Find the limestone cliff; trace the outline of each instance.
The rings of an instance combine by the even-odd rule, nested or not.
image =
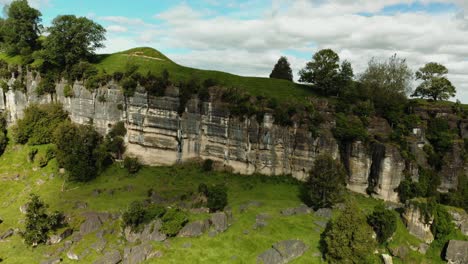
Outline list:
[[[92,123],[100,133],[106,133],[113,124],[119,121],[124,121],[128,131],[126,138],[127,148],[127,155],[137,156],[144,164],[159,165],[168,165],[189,160],[194,158],[211,159],[221,162],[235,171],[243,174],[260,173],[271,175],[290,174],[301,180],[306,179],[316,157],[324,152],[336,158],[342,158],[349,173],[348,188],[360,193],[371,192],[383,200],[399,201],[395,191],[406,172],[417,180],[417,165],[428,166],[422,147],[428,142],[424,137],[424,126],[415,126],[413,135],[408,139],[414,160],[409,162],[402,157],[398,147],[390,143],[375,143],[353,142],[340,151],[340,146],[333,136],[332,130],[334,126],[334,109],[327,104],[317,103],[317,109],[326,120],[320,126],[319,136],[315,137],[309,130],[296,125],[289,127],[281,127],[274,123],[274,116],[266,114],[260,123],[254,118],[243,119],[231,116],[225,103],[214,101],[201,101],[197,98],[190,99],[183,113],[179,115],[179,93],[176,87],[167,87],[165,96],[157,97],[149,95],[142,89],[138,89],[133,97],[125,97],[117,83],[111,81],[106,86],[90,92],[79,82],[75,82],[72,88],[73,95],[69,97],[64,96],[65,81],[56,85],[56,94],[37,97],[35,91],[41,77],[27,73],[27,93],[0,90],[0,109],[8,113],[10,123],[22,117],[24,108],[30,103],[60,102],[69,113],[72,121],[82,124]],[[465,163],[460,155],[461,147],[456,147],[446,156],[447,160],[441,189],[447,190],[456,186],[456,175],[461,172],[465,174]],[[374,117],[369,124],[369,133],[376,138],[388,138],[392,130],[386,120]],[[468,126],[466,120],[457,120],[456,126],[460,128],[461,137],[468,137],[466,130]],[[13,83],[14,79],[10,79],[9,86]]]

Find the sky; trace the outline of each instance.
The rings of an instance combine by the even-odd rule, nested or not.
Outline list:
[[[330,48],[337,52],[341,60],[350,60],[357,76],[364,71],[370,58],[385,59],[396,53],[398,57],[405,58],[413,71],[430,62],[443,63],[449,70],[449,78],[457,89],[456,99],[468,104],[468,0],[423,0],[419,1],[405,0],[232,0],[111,0],[29,0],[30,4],[42,12],[44,25],[49,25],[55,16],[62,14],[85,16],[98,22],[107,29],[106,47],[98,53],[109,53],[144,46],[157,49],[179,64],[204,69],[219,70],[241,75],[268,77],[279,56],[288,56],[296,81],[298,73],[319,49]],[[4,5],[11,0],[0,0],[0,5]]]

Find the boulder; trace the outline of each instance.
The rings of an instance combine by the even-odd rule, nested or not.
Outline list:
[[[406,258],[409,252],[409,248],[406,246],[400,246],[393,248],[389,248],[391,255],[402,259]]]
[[[98,260],[93,263],[95,264],[116,264],[121,262],[122,261],[122,257],[119,251],[114,249],[114,250],[107,252],[103,257]]]
[[[302,204],[298,207],[292,208],[287,208],[281,211],[281,214],[285,216],[297,215],[310,214],[312,211],[312,209],[311,209],[304,204]]]
[[[248,208],[255,207],[259,207],[263,205],[263,203],[258,201],[252,201],[248,202],[244,204],[240,205],[239,209],[240,213],[241,213],[245,212]]]
[[[66,255],[68,259],[73,260],[78,260],[80,259],[78,255],[75,253],[71,251],[68,251]]]
[[[285,240],[274,244],[272,247],[261,254],[257,257],[257,263],[268,264],[280,264],[287,263],[303,255],[307,251],[308,247],[302,241],[296,240]]]
[[[107,243],[102,237],[101,239],[100,239],[96,242],[92,244],[91,243],[91,248],[95,250],[97,252],[102,252],[104,249]]]
[[[82,214],[85,218],[86,219],[84,223],[80,226],[80,234],[84,236],[85,235],[96,231],[101,228],[102,224],[105,222],[109,221],[110,217],[111,219],[111,214],[107,213],[90,212]]]
[[[27,210],[28,204],[25,204],[21,206],[20,207],[19,209],[22,214],[26,214],[27,212]]]
[[[14,230],[10,228],[1,235],[0,236],[0,241],[10,237],[14,234]]]
[[[143,242],[148,241],[156,241],[161,242],[165,240],[166,240],[167,236],[159,231],[162,225],[161,219],[157,219],[148,224],[144,226],[143,230],[140,232],[134,232],[130,227],[126,227],[124,231],[125,237],[129,242],[135,242],[139,240]]]
[[[274,249],[268,249],[268,250],[264,252],[260,255],[257,258],[257,263],[262,264],[276,264],[283,263],[283,260],[279,252]]]
[[[187,224],[179,231],[178,236],[181,237],[197,237],[202,235],[205,231],[209,229],[210,225],[210,224],[209,220],[200,220],[198,221],[192,222]]]
[[[138,264],[148,259],[152,253],[153,249],[151,245],[144,243],[146,244],[141,244],[137,246],[132,247],[128,247],[124,249],[124,258],[122,263],[125,264]]]
[[[327,219],[330,219],[332,216],[332,209],[328,208],[322,208],[318,209],[315,213],[315,216]]]
[[[307,251],[308,247],[308,246],[301,241],[299,240],[284,240],[286,241],[281,241],[276,243],[273,245],[273,249],[277,250],[279,252],[283,259],[283,263],[286,263],[290,261],[301,256]]]
[[[219,212],[211,215],[210,222],[214,228],[217,232],[224,232],[228,227],[228,220],[227,215],[223,212]]]
[[[445,254],[445,260],[447,260],[449,264],[463,264],[468,263],[468,241],[450,240]]]
[[[285,216],[290,216],[295,214],[295,208],[287,208],[282,210],[281,209],[281,214]]]
[[[76,201],[74,205],[74,209],[85,209],[89,206],[88,205],[86,202]]]
[[[256,221],[253,227],[253,229],[256,229],[264,227],[268,225],[267,221],[265,221],[269,218],[270,218],[268,214],[263,213],[256,215]]]
[[[393,260],[391,256],[387,254],[383,254],[381,255],[383,260],[384,264],[393,264]]]
[[[409,233],[422,240],[426,243],[429,244],[434,240],[434,236],[431,232],[431,225],[434,219],[428,219],[428,222],[422,214],[419,208],[416,205],[410,204],[404,208],[405,210],[402,216],[405,224],[409,232]]]
[[[418,252],[422,254],[426,254],[427,250],[429,249],[429,245],[425,243],[421,243],[418,247]]]
[[[46,244],[51,245],[57,244],[61,242],[62,240],[60,236],[58,235],[51,235],[48,239]]]

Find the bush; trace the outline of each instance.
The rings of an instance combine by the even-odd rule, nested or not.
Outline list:
[[[207,198],[207,207],[213,212],[217,211],[222,210],[226,207],[228,202],[227,197],[227,189],[224,185],[218,184],[220,185],[211,186],[206,189],[206,193],[204,193]],[[199,190],[202,189],[203,191],[204,186],[199,186]]]
[[[128,171],[130,174],[134,174],[138,172],[141,166],[138,160],[138,158],[134,158],[126,156],[124,160],[124,166]]]
[[[132,97],[134,94],[136,90],[138,84],[133,78],[127,77],[128,78],[124,78],[121,82],[121,85],[123,89],[124,95],[127,97]]]
[[[36,94],[39,96],[46,94],[51,94],[55,93],[55,87],[56,85],[54,76],[50,74],[48,74],[43,78],[39,84],[36,89]]]
[[[53,136],[53,131],[63,122],[68,118],[68,113],[64,111],[60,104],[54,104],[34,105],[34,104],[27,107],[24,111],[24,115],[23,119],[18,120],[16,125],[13,130],[13,137],[15,141],[20,144],[29,143],[27,144],[34,145],[47,144],[52,142]]]
[[[20,80],[18,79],[14,81],[12,86],[12,90],[14,91],[18,91],[24,93],[28,92],[27,91],[27,89],[26,85]]]
[[[117,136],[123,137],[126,135],[127,131],[125,127],[125,126],[124,122],[120,121],[120,122],[115,123],[109,133],[109,137],[110,136],[113,138]]]
[[[69,98],[74,96],[74,94],[73,89],[71,85],[67,84],[68,85],[65,85],[63,90],[64,96]]]
[[[380,204],[375,207],[373,213],[368,216],[367,220],[370,226],[372,226],[374,230],[377,235],[377,239],[381,244],[387,241],[393,234],[396,230],[397,224],[397,218],[395,214],[391,210],[385,209],[384,205]]]
[[[57,229],[63,224],[64,220],[64,215],[60,212],[56,211],[49,215],[46,211],[47,206],[37,195],[31,194],[29,203],[28,201],[26,212],[25,230],[21,233],[24,239],[26,244],[31,245],[36,245],[40,243],[44,243],[47,241],[49,232]]]
[[[132,230],[137,230],[140,225],[144,222],[146,212],[142,202],[132,202],[128,208],[122,215],[123,224],[125,227],[128,226],[132,228]]]
[[[441,205],[437,203],[434,207],[433,215],[434,219],[432,224],[431,227],[431,231],[434,235],[435,239],[441,244],[445,244],[445,242],[447,242],[449,236],[455,229],[455,227],[452,221],[452,218],[445,208]]]
[[[352,142],[356,140],[365,141],[368,139],[368,136],[366,128],[362,122],[358,117],[354,116],[347,116],[339,112],[336,116],[336,126],[333,133],[336,139],[342,142]]]
[[[162,224],[161,231],[165,233],[167,235],[171,237],[177,235],[178,233],[188,221],[188,218],[186,213],[177,209],[171,209],[166,212],[162,218],[163,223]]]
[[[208,172],[213,170],[213,162],[214,164],[213,160],[209,159],[207,159],[203,161],[202,168],[203,171]]]

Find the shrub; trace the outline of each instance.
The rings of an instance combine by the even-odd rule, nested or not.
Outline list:
[[[188,218],[186,213],[177,209],[171,209],[166,212],[162,218],[163,223],[162,224],[161,231],[165,233],[167,235],[172,237],[173,236],[177,235],[177,234],[183,227],[188,221]]]
[[[214,164],[213,160],[209,159],[207,159],[203,161],[202,168],[203,171],[208,172],[213,170],[213,162]]]
[[[373,213],[369,215],[367,221],[372,226],[374,230],[377,235],[377,239],[381,244],[387,241],[393,234],[396,230],[397,224],[397,218],[395,214],[391,210],[385,209],[384,205],[380,204],[375,207]]]
[[[221,210],[223,210],[226,206],[228,202],[227,197],[227,188],[223,185],[219,184],[217,185],[208,187],[205,194],[207,198],[207,207],[213,212]]]
[[[431,227],[431,231],[434,235],[435,239],[441,244],[445,244],[445,243],[448,239],[449,235],[455,230],[455,227],[452,221],[452,218],[445,208],[441,205],[437,203],[434,207],[433,214],[434,219],[432,224]]]
[[[124,95],[127,97],[132,97],[134,94],[136,90],[138,83],[132,78],[126,77],[128,78],[124,78],[121,82],[121,85],[123,89]]]
[[[73,97],[74,95],[73,89],[71,85],[68,84],[64,86],[63,92],[65,97]]]
[[[12,86],[12,90],[14,91],[18,91],[24,93],[28,92],[27,91],[27,89],[26,85],[20,80],[18,79],[14,81]]]
[[[37,195],[31,194],[29,203],[28,201],[26,212],[25,230],[21,233],[24,239],[26,244],[31,245],[35,245],[41,243],[45,243],[48,238],[48,232],[55,230],[63,224],[64,220],[64,215],[60,212],[56,211],[49,215],[46,211],[47,206]]]
[[[123,224],[125,227],[128,226],[132,228],[132,230],[137,230],[140,225],[144,222],[146,212],[145,210],[142,202],[134,201],[136,202],[132,202],[125,212],[122,215]]]
[[[56,84],[55,83],[55,79],[53,75],[49,74],[43,78],[39,84],[36,89],[36,94],[39,96],[46,94],[51,94],[55,93],[55,88]]]
[[[42,167],[40,168],[47,166],[48,162],[48,161],[44,155],[41,154],[37,156],[37,159],[39,167]]]
[[[138,158],[134,158],[126,156],[124,160],[124,166],[128,171],[129,173],[134,174],[138,172],[141,166],[138,160]]]
[[[365,141],[368,139],[367,131],[363,123],[358,117],[354,116],[347,116],[339,112],[336,116],[336,126],[333,132],[335,138],[342,142],[352,142],[356,140]]]
[[[126,135],[127,131],[125,127],[125,123],[121,121],[116,123],[115,123],[112,128],[109,132],[109,136],[110,136],[113,138],[117,136],[118,136],[122,137]]]
[[[7,92],[9,89],[9,87],[7,82],[3,80],[1,80],[0,83],[0,88],[4,91],[2,92]]]

